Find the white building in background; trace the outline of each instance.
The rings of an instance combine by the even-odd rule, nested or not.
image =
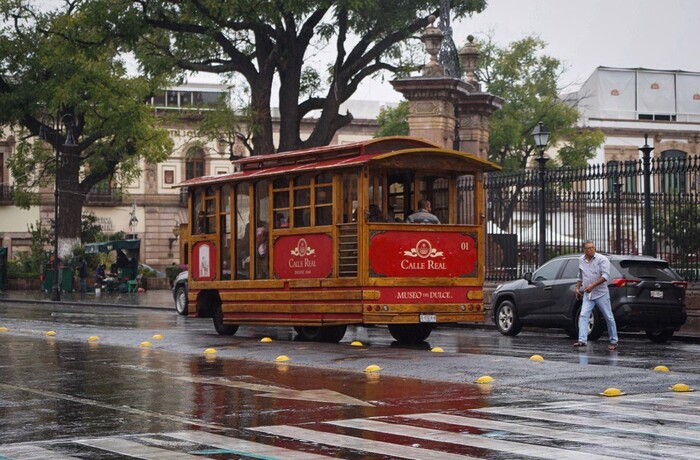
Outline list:
[[[582,128],[600,129],[607,137],[592,163],[622,162],[640,158],[638,147],[644,145],[644,135],[649,134],[649,145],[654,148],[653,158],[678,157],[700,154],[700,72],[659,70],[639,68],[618,68],[598,67],[577,92],[564,96],[568,100],[577,101],[581,116],[579,124]]]

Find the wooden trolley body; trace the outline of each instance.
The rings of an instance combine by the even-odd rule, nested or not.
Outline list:
[[[212,316],[218,333],[231,334],[242,324],[293,326],[305,340],[339,341],[349,324],[385,324],[396,339],[407,343],[425,340],[436,323],[483,321],[484,241],[484,216],[483,173],[498,167],[466,153],[443,149],[423,140],[405,137],[389,137],[351,144],[239,159],[235,173],[191,179],[180,185],[188,188],[190,217],[185,238],[189,267],[189,316]],[[423,198],[431,201],[441,224],[419,224],[403,222]],[[385,211],[392,207],[396,216],[390,219]]]

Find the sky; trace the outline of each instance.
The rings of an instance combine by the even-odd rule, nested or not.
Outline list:
[[[598,66],[633,68],[640,67],[665,70],[683,70],[700,72],[700,0],[489,0],[485,12],[452,24],[454,39],[458,49],[466,42],[467,35],[472,34],[479,40],[490,34],[497,43],[502,46],[530,35],[538,36],[547,43],[546,53],[561,60],[566,69],[560,84],[572,90],[577,89]],[[363,86],[353,98],[386,101],[397,101],[402,97],[393,90],[388,82],[384,84],[374,82]]]
[[[469,34],[483,40],[489,35],[501,46],[531,35],[538,36],[547,43],[545,53],[562,61],[565,69],[560,83],[566,92],[576,90],[598,66],[631,68],[642,67],[650,69],[700,71],[700,0],[489,0],[485,11],[472,17],[453,22],[453,36],[458,49],[464,45]],[[387,102],[398,102],[403,97],[390,86],[389,78],[382,81],[366,79],[351,99]],[[194,81],[212,81],[212,75],[190,79]]]

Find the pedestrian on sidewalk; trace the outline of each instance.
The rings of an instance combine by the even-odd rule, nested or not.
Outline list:
[[[608,347],[608,351],[615,351],[618,347],[618,337],[615,319],[612,312],[610,295],[607,284],[610,279],[610,263],[607,257],[596,253],[594,242],[589,240],[583,244],[584,253],[579,260],[579,271],[575,291],[577,299],[582,299],[582,305],[578,321],[578,340],[573,347],[583,347],[587,346],[589,319],[594,307],[598,307],[606,320],[610,343]]]
[[[79,283],[81,293],[87,293],[87,281],[88,273],[87,262],[83,256],[79,256],[78,259]]]

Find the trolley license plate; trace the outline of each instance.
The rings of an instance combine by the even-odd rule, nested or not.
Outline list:
[[[663,291],[657,290],[651,290],[650,293],[651,298],[663,298]]]
[[[420,315],[419,319],[421,323],[435,323],[436,321],[436,315],[434,314],[420,314]]]

